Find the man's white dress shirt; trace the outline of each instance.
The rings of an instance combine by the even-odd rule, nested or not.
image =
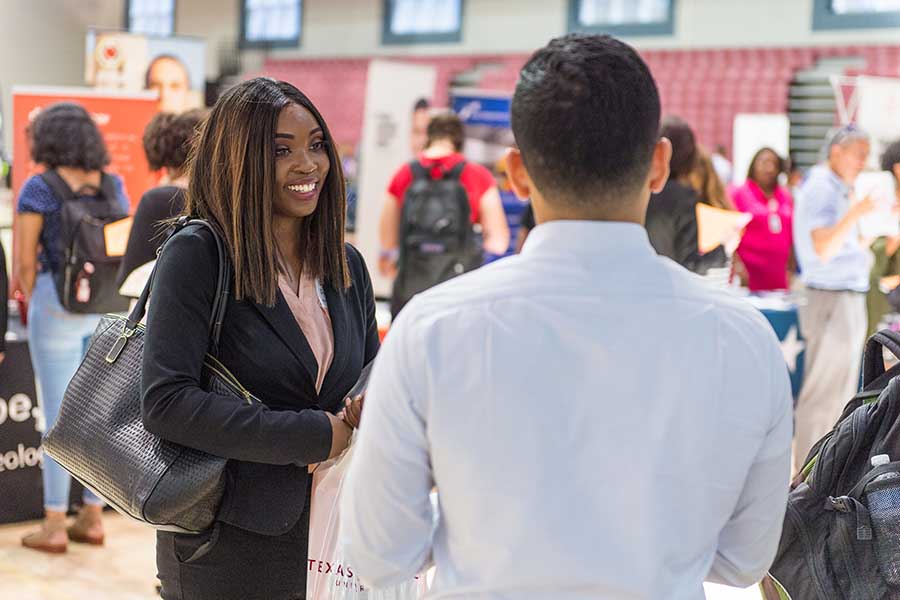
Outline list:
[[[415,298],[402,312],[376,360],[356,449],[342,495],[342,537],[348,561],[364,582],[379,588],[411,577],[433,560],[437,572],[430,598],[502,599],[622,599],[703,598],[703,580],[745,586],[759,580],[771,563],[779,540],[788,489],[793,402],[787,370],[775,335],[761,313],[655,253],[642,226],[620,223],[568,221],[543,224],[532,232],[522,253],[446,283]],[[429,493],[437,486],[440,518],[435,533]]]

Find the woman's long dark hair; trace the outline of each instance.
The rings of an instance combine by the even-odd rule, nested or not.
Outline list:
[[[205,122],[189,163],[190,181],[186,196],[185,214],[209,220],[223,232],[234,266],[235,296],[270,306],[275,303],[279,268],[278,251],[273,231],[273,200],[276,196],[275,145],[274,137],[280,112],[288,105],[295,104],[309,110],[323,130],[330,166],[316,211],[302,222],[300,246],[303,273],[328,283],[340,290],[349,287],[350,279],[344,244],[344,229],[346,202],[344,179],[335,143],[323,118],[311,101],[292,84],[265,78],[256,78],[242,83],[227,91],[216,103]]]

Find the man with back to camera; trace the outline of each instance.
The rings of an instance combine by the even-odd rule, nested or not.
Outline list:
[[[343,491],[341,517],[346,556],[364,583],[377,587],[408,580],[433,561],[437,568],[431,597],[478,599],[616,599],[703,598],[703,580],[745,586],[759,580],[772,561],[779,540],[788,487],[792,422],[790,381],[775,334],[762,315],[745,302],[716,289],[653,250],[642,225],[650,193],[662,189],[668,174],[670,142],[659,137],[660,101],[649,69],[631,47],[610,37],[573,34],[552,41],[524,66],[512,103],[512,126],[518,148],[508,154],[508,173],[519,197],[531,196],[538,224],[520,254],[447,282],[415,297],[400,315],[376,360],[358,442]],[[429,494],[437,486],[441,515],[435,532]]]
[[[392,318],[396,316],[413,294],[446,279],[445,274],[434,271],[435,263],[415,259],[404,265],[401,248],[421,241],[421,230],[408,237],[404,225],[404,207],[408,193],[427,180],[451,179],[459,185],[466,198],[471,225],[480,224],[483,233],[482,242],[473,241],[478,247],[468,249],[477,253],[477,267],[481,264],[481,250],[501,256],[509,246],[510,234],[501,198],[493,174],[485,167],[475,162],[467,161],[462,153],[465,137],[464,123],[454,113],[441,113],[432,117],[428,123],[426,148],[413,161],[402,166],[391,178],[379,221],[379,238],[380,246],[379,269],[382,275],[394,279],[391,307]],[[435,191],[424,192],[428,197]]]
[[[866,294],[873,261],[868,242],[862,239],[858,224],[860,218],[876,207],[869,197],[853,203],[850,188],[865,166],[870,147],[868,134],[849,125],[839,130],[827,142],[827,162],[811,169],[798,194],[794,218],[794,245],[802,280],[806,287],[806,303],[799,307],[800,328],[806,340],[804,383],[797,403],[794,451],[794,473],[800,470],[812,446],[833,427],[845,405],[857,390],[862,350],[867,330]]]

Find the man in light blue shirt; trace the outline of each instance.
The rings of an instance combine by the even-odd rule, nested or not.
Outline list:
[[[800,324],[807,341],[805,382],[797,403],[794,449],[795,472],[801,468],[811,447],[832,428],[846,403],[856,391],[862,350],[867,328],[866,299],[873,259],[867,242],[861,238],[858,222],[862,216],[873,210],[874,204],[869,197],[853,202],[851,186],[864,167],[869,153],[869,138],[865,132],[850,126],[839,130],[828,140],[828,161],[813,168],[799,191],[794,218],[794,243],[802,280],[806,287],[806,304],[800,307]]]

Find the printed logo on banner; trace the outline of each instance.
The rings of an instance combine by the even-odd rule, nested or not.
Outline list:
[[[510,98],[506,97],[466,95],[453,95],[452,100],[452,109],[466,125],[484,125],[492,127],[505,128],[510,127]]]
[[[23,423],[33,418],[35,422],[35,431],[40,433],[42,429],[43,417],[42,411],[32,400],[29,396],[23,393],[14,394],[8,401],[0,396],[0,427],[8,421],[12,423]],[[17,470],[23,468],[43,467],[43,449],[28,446],[20,442],[11,450],[0,447],[0,472]]]
[[[0,365],[0,491],[0,523],[12,523],[39,518],[43,515],[42,472],[44,457],[41,445],[41,433],[44,428],[45,418],[36,397],[35,382],[27,342],[14,340],[7,343],[6,358]]]

